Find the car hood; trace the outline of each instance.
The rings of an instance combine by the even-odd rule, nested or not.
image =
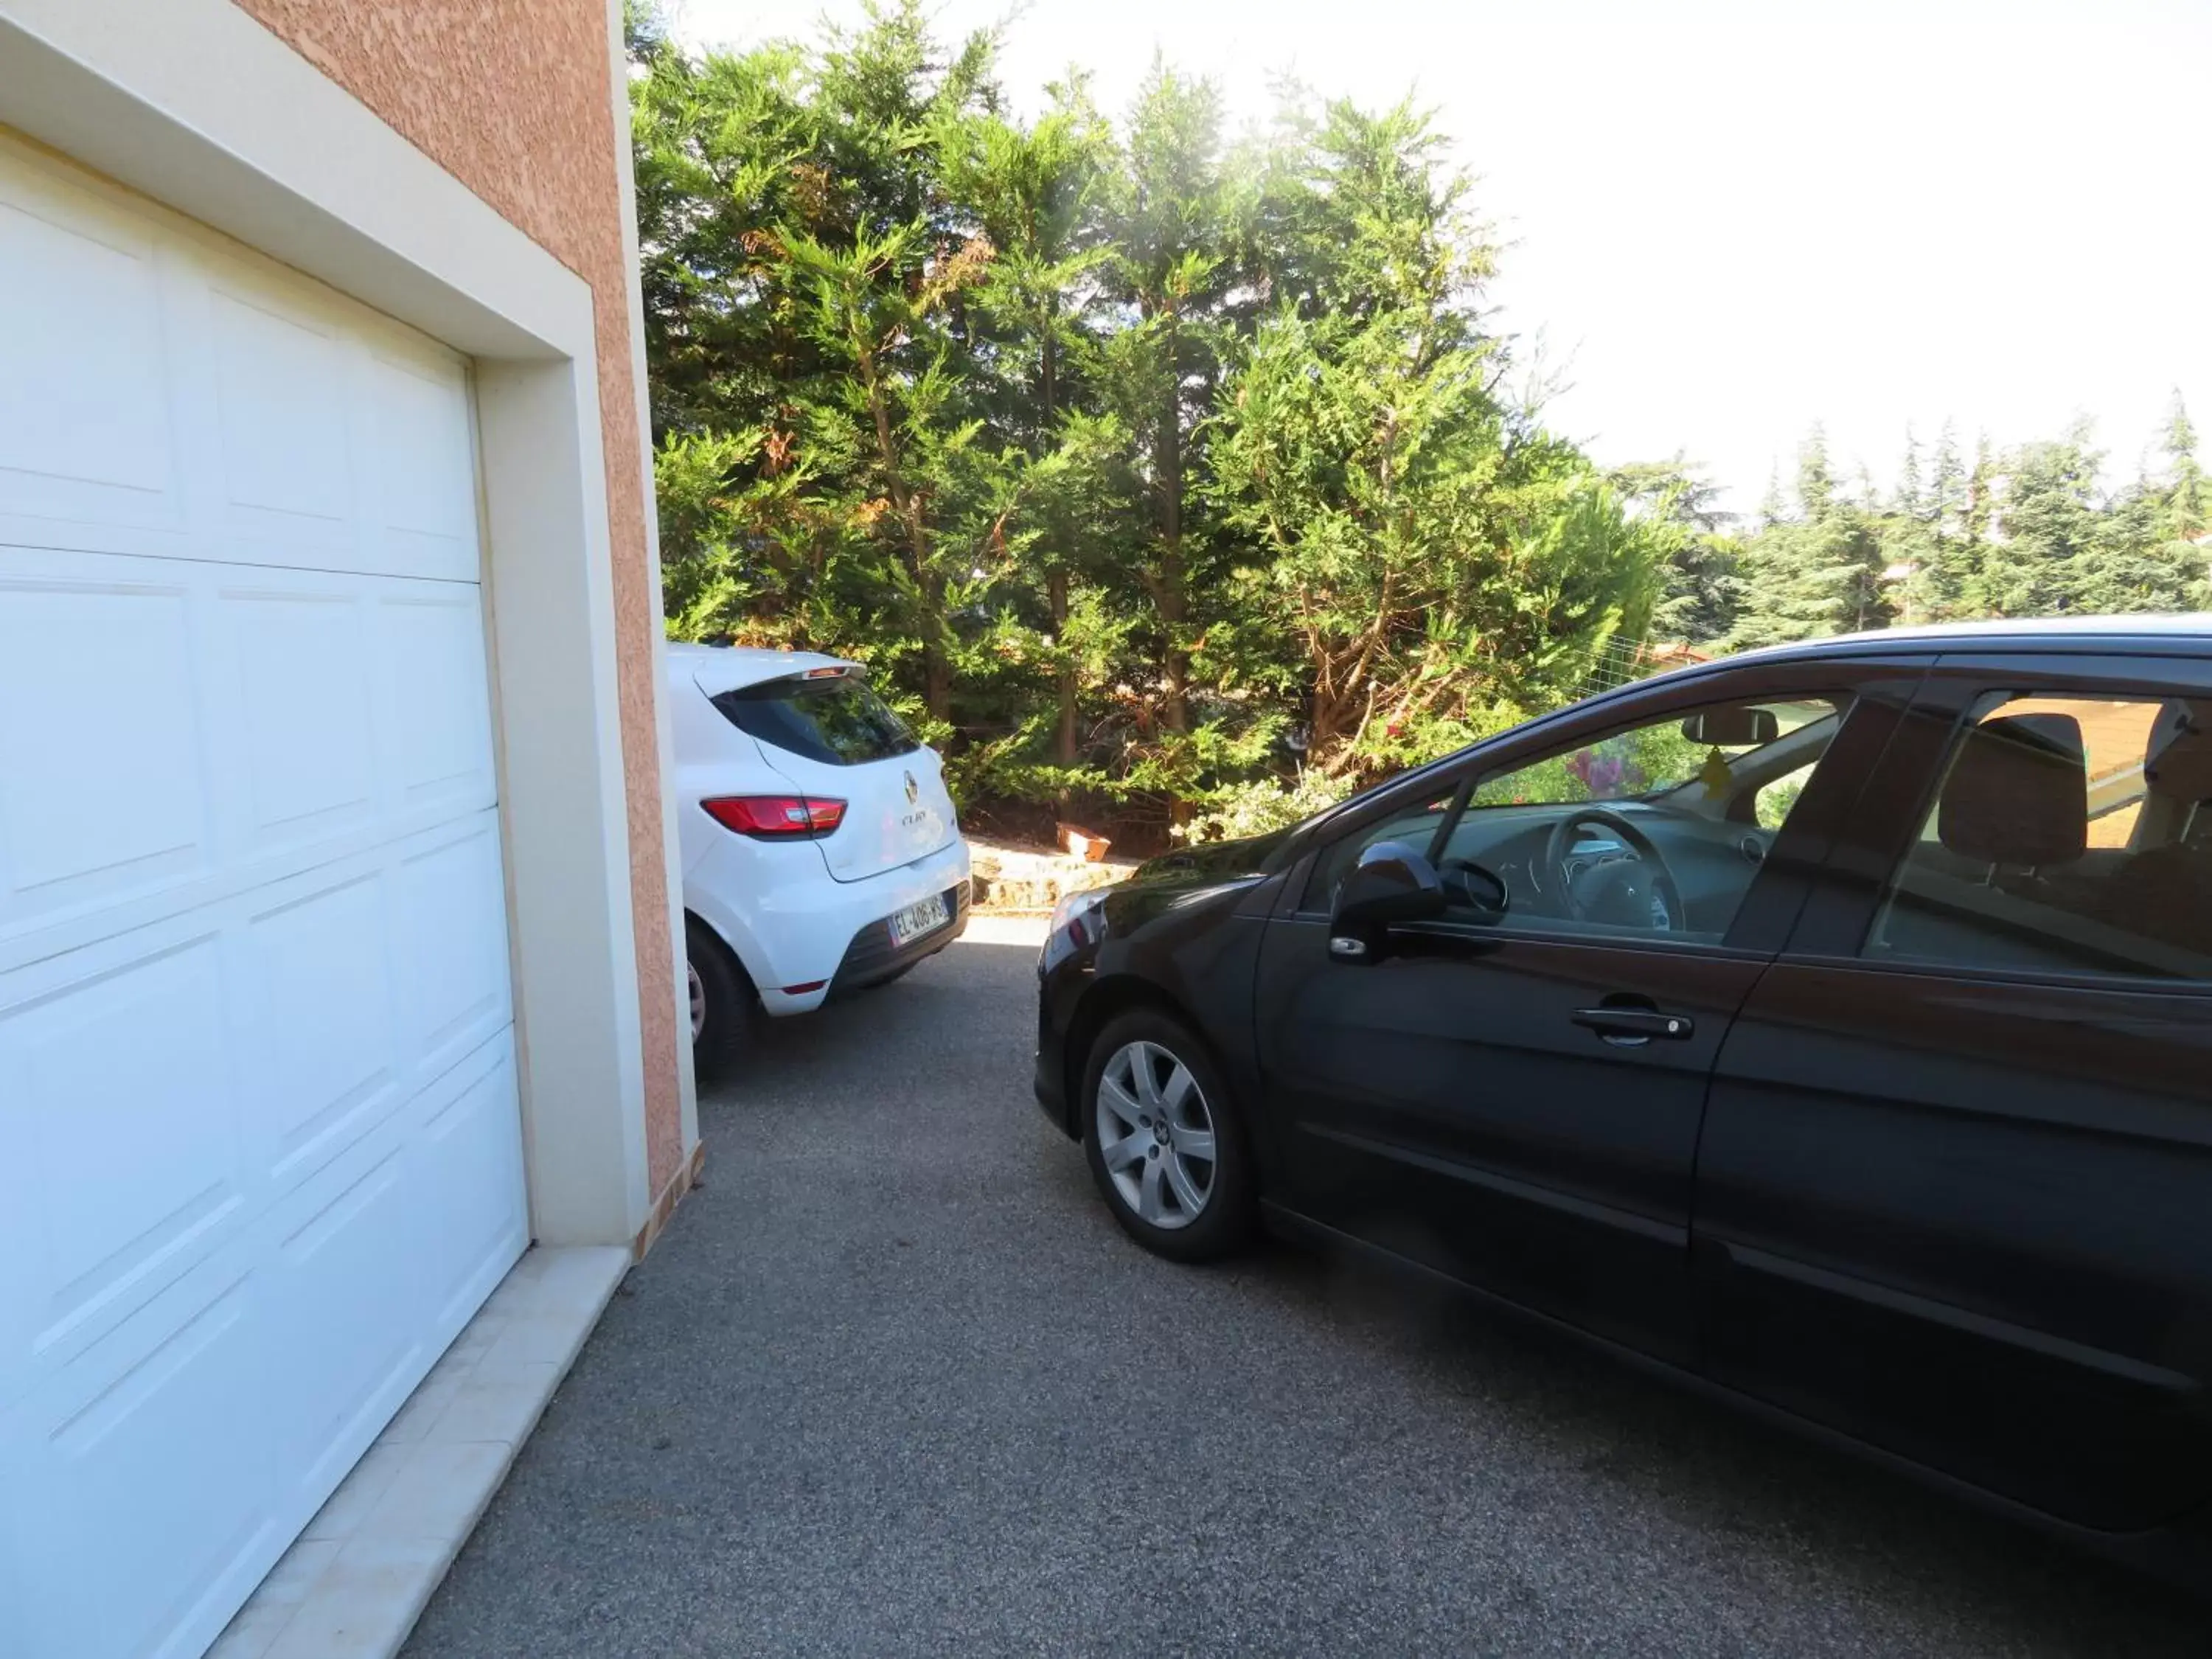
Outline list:
[[[1268,873],[1273,866],[1269,860],[1293,832],[1286,829],[1256,836],[1185,848],[1146,861],[1139,866],[1132,879],[1139,883],[1210,882]]]

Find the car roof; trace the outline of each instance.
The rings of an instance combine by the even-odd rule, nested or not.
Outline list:
[[[714,646],[671,641],[666,645],[667,671],[672,680],[693,680],[709,696],[822,667],[862,668],[857,662],[822,653],[757,647]]]
[[[2132,647],[2171,653],[2179,648],[2186,655],[2212,646],[2212,613],[2200,613],[1990,620],[1885,629],[1763,647],[1715,659],[1712,665],[1911,649],[1930,655],[1949,647],[1983,649],[2012,645],[2037,649],[2076,646],[2102,649]]]

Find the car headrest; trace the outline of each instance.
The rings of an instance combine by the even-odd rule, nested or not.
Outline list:
[[[2069,714],[2027,714],[1988,720],[1971,732],[1942,790],[1938,813],[1938,836],[1944,848],[1977,862],[2019,866],[2048,866],[2068,863],[2084,854],[2087,839],[2087,767],[2080,721]]]
[[[2193,805],[2212,799],[2212,708],[2185,700],[2169,701],[2152,727],[2146,748],[2144,778],[2148,788],[2166,798]]]

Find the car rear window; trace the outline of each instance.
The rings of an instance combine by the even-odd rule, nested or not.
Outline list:
[[[914,751],[921,745],[898,715],[857,675],[811,678],[782,678],[720,693],[711,701],[735,726],[763,744],[811,760],[839,766],[862,763]]]

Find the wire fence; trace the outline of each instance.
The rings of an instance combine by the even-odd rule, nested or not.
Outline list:
[[[1706,653],[1679,642],[1630,640],[1617,636],[1608,641],[1594,662],[1579,690],[1579,697],[1588,697],[1686,665],[1710,659]]]

